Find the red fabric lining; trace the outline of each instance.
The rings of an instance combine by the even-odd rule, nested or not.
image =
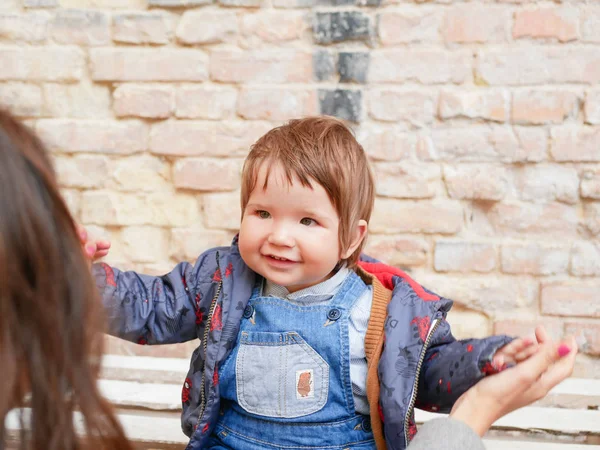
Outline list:
[[[415,281],[403,271],[397,268],[380,263],[372,263],[364,261],[359,261],[358,264],[361,267],[367,272],[377,277],[380,282],[388,289],[393,290],[394,286],[393,281],[393,276],[398,276],[408,283],[418,296],[425,301],[437,301],[441,299],[436,295],[426,292],[422,286]]]

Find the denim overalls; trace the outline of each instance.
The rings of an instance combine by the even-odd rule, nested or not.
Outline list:
[[[349,366],[348,318],[353,305],[367,287],[357,274],[352,270],[330,301],[316,305],[297,305],[285,299],[261,296],[262,282],[256,286],[245,310],[236,346],[219,371],[219,380],[222,406],[219,420],[206,448],[213,449],[255,450],[262,449],[376,449],[368,417],[355,413]]]

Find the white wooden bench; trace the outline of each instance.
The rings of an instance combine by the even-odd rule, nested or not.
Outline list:
[[[179,416],[181,408],[181,386],[185,378],[189,362],[184,359],[107,355],[103,361],[103,371],[100,386],[102,392],[118,409],[118,415],[130,439],[135,442],[138,449],[166,449],[183,448],[189,439],[181,432]],[[537,404],[516,411],[500,419],[494,426],[484,441],[488,450],[512,449],[517,450],[600,450],[600,380],[584,379],[568,379],[553,390],[547,398]],[[439,415],[418,410],[416,416],[417,422],[421,423]],[[7,421],[7,429],[14,431],[19,427],[14,412]]]

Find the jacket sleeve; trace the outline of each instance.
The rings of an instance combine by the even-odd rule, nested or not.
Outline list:
[[[166,344],[186,342],[197,337],[196,330],[197,320],[202,320],[202,315],[211,299],[208,291],[211,285],[206,266],[216,264],[206,264],[210,257],[206,253],[201,255],[194,266],[188,263],[180,263],[168,274],[161,276],[149,276],[130,271],[121,271],[104,263],[94,264],[92,270],[103,303],[108,324],[107,333],[140,344]]]
[[[447,450],[485,450],[482,440],[469,426],[462,422],[451,418],[437,418],[429,421],[422,425],[415,437],[407,448],[407,450],[434,450],[440,448]]]
[[[496,352],[503,346],[512,341],[512,338],[505,336],[493,336],[481,339],[456,340],[452,335],[449,324],[446,320],[442,320],[432,336],[431,343],[426,351],[419,380],[416,407],[430,411],[439,412],[449,412],[458,398],[486,375],[494,372],[491,366],[491,361]]]

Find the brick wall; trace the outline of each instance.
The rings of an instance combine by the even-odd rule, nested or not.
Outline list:
[[[292,117],[322,113],[350,119],[373,162],[379,194],[369,240],[369,253],[409,270],[419,281],[459,302],[450,317],[459,336],[529,331],[536,322],[546,323],[554,336],[577,332],[585,354],[579,359],[578,375],[600,376],[600,245],[600,7],[592,2],[568,1],[554,3],[523,0],[418,2],[383,0],[2,0],[0,7],[0,100],[39,132],[53,152],[64,193],[75,216],[97,234],[110,237],[114,243],[109,262],[158,274],[182,259],[192,260],[206,247],[228,243],[238,225],[239,170],[250,144],[268,129]]]

